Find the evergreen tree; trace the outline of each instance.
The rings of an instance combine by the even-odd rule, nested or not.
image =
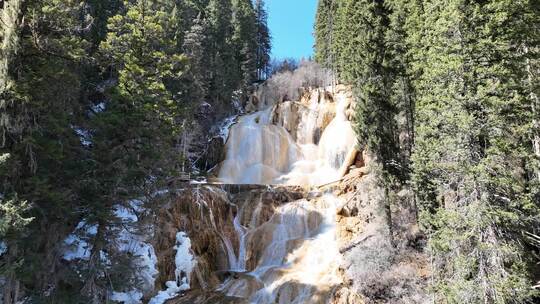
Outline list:
[[[389,20],[388,28],[385,34],[385,47],[387,54],[386,64],[390,78],[390,103],[394,105],[397,114],[396,123],[396,144],[399,148],[401,154],[399,160],[396,159],[400,166],[399,170],[401,179],[407,179],[410,172],[409,164],[410,158],[414,144],[414,119],[415,95],[412,84],[413,75],[411,66],[412,62],[410,51],[412,49],[409,35],[411,31],[407,30],[412,26],[408,18],[416,5],[415,1],[393,0],[384,2],[389,12],[388,18]]]
[[[262,80],[269,76],[270,70],[270,60],[271,42],[271,38],[270,31],[267,24],[268,15],[265,6],[264,0],[255,0],[255,15],[256,45],[256,56],[257,80]]]
[[[534,84],[538,74],[538,26],[533,20],[538,17],[538,4],[534,1],[491,1],[473,2],[457,0],[440,1],[422,0],[350,1],[344,0],[329,2],[320,0],[315,30],[317,60],[330,66],[338,73],[341,81],[352,85],[357,99],[357,131],[361,143],[376,154],[383,165],[383,186],[392,192],[392,176],[397,176],[406,183],[409,170],[409,157],[412,157],[412,180],[421,213],[420,221],[429,237],[428,249],[433,258],[433,289],[438,303],[521,303],[532,300],[531,279],[532,253],[525,235],[538,233],[538,150],[538,87]]]
[[[210,96],[212,100],[227,101],[232,97],[232,91],[235,90],[234,85],[238,79],[236,79],[236,68],[239,64],[234,55],[234,49],[232,43],[233,28],[232,23],[232,5],[231,0],[210,0],[207,8],[209,25],[210,26],[209,67],[211,71]]]
[[[1,6],[0,46],[0,235],[9,250],[1,257],[0,274],[5,280],[2,286],[3,303],[16,303],[23,296],[35,302],[68,303],[104,303],[112,289],[133,288],[137,283],[129,254],[120,252],[113,241],[121,225],[113,213],[115,206],[134,198],[144,197],[166,187],[166,181],[178,173],[182,155],[177,147],[182,123],[189,118],[193,105],[210,96],[210,102],[224,101],[228,103],[233,91],[248,84],[255,75],[256,34],[254,9],[248,1],[236,1],[234,11],[231,1],[187,0],[74,1],[54,0],[10,0]],[[85,239],[92,248],[90,258],[73,263],[61,263],[64,238],[82,221],[96,228],[96,234]],[[103,253],[109,257],[110,262],[104,262]]]
[[[320,42],[327,57],[336,54],[336,63],[334,67],[343,82],[354,85],[357,102],[357,113],[356,122],[360,143],[364,145],[378,156],[386,171],[395,173],[399,171],[398,144],[398,129],[396,125],[396,117],[398,113],[398,103],[402,102],[402,98],[398,96],[399,92],[392,92],[397,73],[402,72],[394,64],[390,47],[386,41],[390,36],[390,23],[388,6],[382,1],[341,1],[336,4],[336,17],[333,34],[334,39],[329,51],[326,47],[326,42]],[[324,15],[327,7],[322,1],[320,7],[323,11],[320,16]],[[398,43],[393,43],[394,51],[399,52]]]
[[[423,17],[430,26],[423,29],[425,34],[422,44],[430,47],[420,49],[422,76],[415,82],[418,90],[417,125],[417,140],[413,157],[416,188],[424,211],[422,219],[430,232],[430,248],[435,260],[434,270],[435,288],[439,301],[450,303],[520,303],[530,300],[531,292],[526,261],[528,255],[519,240],[523,231],[538,226],[534,216],[538,214],[526,173],[526,160],[532,151],[530,144],[523,140],[525,125],[531,122],[525,96],[520,88],[525,60],[515,48],[522,44],[530,8],[527,1],[511,2],[490,1],[472,4],[461,1],[425,1]]]
[[[206,51],[208,43],[208,26],[205,20],[199,15],[193,22],[193,24],[190,29],[186,32],[183,46],[183,50],[189,61],[188,79],[190,83],[186,87],[186,92],[183,97],[195,100],[202,100],[208,96],[208,85],[209,77],[208,72],[206,69],[206,61],[207,55]]]
[[[323,49],[317,52],[318,56],[332,56],[332,61],[326,63],[334,68],[343,83],[352,84],[356,102],[355,128],[361,147],[374,153],[382,165],[379,176],[381,185],[385,190],[387,199],[383,207],[386,213],[388,223],[391,228],[391,208],[389,199],[394,177],[401,177],[402,169],[400,164],[398,140],[399,135],[396,120],[398,113],[398,108],[394,102],[401,101],[399,97],[394,97],[392,91],[396,72],[390,64],[391,53],[386,42],[388,32],[390,27],[389,10],[383,1],[358,1],[346,0],[333,2],[321,2],[319,6],[320,11],[318,19],[322,22],[333,23],[329,26],[322,25],[316,28],[319,32],[320,38],[328,39],[324,35],[332,35],[332,44],[328,45],[328,40],[318,43]],[[326,10],[335,10],[334,14]],[[389,235],[392,241],[392,231]]]
[[[58,248],[67,223],[78,217],[77,211],[81,205],[87,203],[76,190],[79,186],[77,180],[85,166],[84,157],[86,150],[81,144],[75,128],[84,116],[84,110],[80,103],[80,70],[86,60],[85,53],[89,43],[82,38],[92,18],[83,12],[83,6],[70,2],[52,0],[44,2],[40,1],[12,1],[4,8],[2,21],[8,23],[2,29],[2,55],[1,130],[3,136],[0,153],[10,153],[10,158],[0,176],[3,197],[17,205],[15,210],[22,210],[24,218],[35,218],[21,231],[12,234],[9,227],[6,240],[9,250],[5,259],[6,281],[3,292],[5,303],[18,302],[17,295],[26,290],[29,297],[37,296],[51,286],[56,286],[61,278],[49,275],[58,273],[60,267],[52,253]],[[30,208],[21,208],[25,200]]]
[[[232,43],[235,49],[240,50],[236,56],[236,60],[239,64],[237,74],[240,76],[238,80],[238,87],[246,88],[255,80],[257,71],[256,62],[257,49],[256,24],[255,13],[252,5],[251,0],[235,0],[233,3],[233,18],[232,22],[233,30]]]
[[[328,0],[322,0],[318,2],[318,7],[316,13],[315,30],[314,34],[315,38],[315,53],[314,57],[315,61],[325,67],[329,68],[333,68],[333,57],[331,52],[333,41],[335,16],[336,14],[334,3],[340,1]]]

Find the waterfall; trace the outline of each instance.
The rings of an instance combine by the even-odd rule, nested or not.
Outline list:
[[[330,298],[332,289],[341,283],[338,268],[341,257],[336,237],[336,210],[340,199],[329,193],[320,193],[316,198],[295,200],[275,207],[270,218],[262,221],[261,214],[264,207],[262,202],[248,201],[236,206],[237,211],[233,221],[238,247],[234,249],[231,240],[224,238],[224,244],[228,256],[230,277],[221,284],[219,291],[228,297],[234,298],[236,303],[255,303],[260,304],[283,303],[326,303]],[[339,180],[348,168],[351,156],[355,151],[356,136],[346,114],[351,101],[339,93],[333,98],[324,98],[326,91],[319,91],[310,98],[299,102],[285,102],[239,117],[238,122],[231,127],[226,144],[226,155],[219,172],[219,181],[228,184],[255,184],[316,186]]]
[[[280,206],[270,220],[257,227],[250,227],[247,232],[251,249],[256,257],[257,263],[253,269],[240,271],[242,275],[225,281],[220,289],[226,296],[244,299],[242,303],[270,304],[275,303],[288,303],[313,303],[318,297],[322,303],[330,294],[318,294],[318,291],[328,291],[341,282],[338,273],[338,266],[341,259],[336,238],[335,216],[338,199],[329,193],[314,202],[303,199]]]
[[[226,148],[226,152],[227,156],[221,167],[219,177],[223,182],[233,184],[275,184],[274,180],[285,172],[289,171],[290,165],[298,159],[300,154],[299,148],[295,143],[288,132],[282,127],[271,124],[272,107],[268,109],[244,116],[240,118],[237,124],[233,125],[229,133]]]
[[[344,167],[349,165],[345,161],[350,153],[354,150],[356,139],[351,123],[346,116],[346,111],[351,102],[342,95],[336,95],[337,101],[316,98],[312,98],[299,105],[300,109],[295,113],[291,112],[291,102],[288,103],[289,107],[275,105],[254,113],[243,116],[231,128],[226,145],[226,157],[222,164],[219,173],[220,182],[231,184],[276,184],[299,185],[320,185],[338,180],[344,173]],[[329,108],[333,109],[333,118],[327,126],[322,125],[321,112]],[[295,125],[288,122],[294,114],[293,120],[298,120]],[[293,129],[294,138],[286,127]],[[276,124],[275,121],[284,121],[284,124]]]

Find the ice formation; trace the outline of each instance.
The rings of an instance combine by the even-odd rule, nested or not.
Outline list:
[[[167,289],[158,293],[158,294],[149,301],[149,304],[163,304],[167,300],[175,297],[181,292],[190,289],[190,276],[195,266],[196,262],[191,252],[191,241],[185,232],[178,232],[176,235],[176,244],[174,248],[176,250],[175,261],[176,268],[175,271],[175,281],[170,281],[166,282]]]

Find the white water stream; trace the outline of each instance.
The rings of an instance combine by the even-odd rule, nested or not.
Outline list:
[[[324,303],[333,287],[340,284],[340,278],[337,271],[340,259],[336,237],[335,213],[338,199],[331,194],[327,194],[315,201],[299,200],[279,206],[270,220],[259,226],[253,227],[250,223],[249,227],[237,226],[240,240],[238,257],[231,266],[230,271],[238,274],[224,282],[220,289],[228,296],[242,299],[248,303],[266,304],[275,303]],[[246,250],[250,250],[257,264],[250,270],[246,269]],[[258,214],[254,213],[250,222],[255,223]],[[237,215],[235,222],[239,222]],[[234,252],[228,254],[235,256]]]
[[[337,95],[337,101],[313,99],[307,104],[303,104],[298,112],[290,113],[289,108],[273,106],[251,114],[240,117],[237,123],[231,127],[226,146],[226,157],[221,166],[219,178],[223,183],[234,184],[277,184],[300,185],[320,185],[338,180],[344,173],[344,166],[348,166],[345,161],[354,148],[356,141],[356,137],[351,123],[346,116],[346,111],[349,104],[345,96]],[[284,126],[278,125],[272,122],[280,119],[289,120],[291,115],[296,115],[295,119],[299,120],[295,130],[296,140],[291,135]],[[327,126],[323,126],[319,117],[321,110],[329,107],[330,104],[334,109],[333,118]],[[317,132],[321,133],[319,142],[314,141]]]

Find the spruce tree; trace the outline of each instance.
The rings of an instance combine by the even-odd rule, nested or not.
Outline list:
[[[236,62],[239,64],[236,72],[238,76],[237,85],[240,88],[246,88],[255,80],[257,71],[256,62],[257,49],[256,30],[256,18],[254,9],[250,0],[235,0],[233,3],[233,18],[232,23],[233,29],[232,44],[235,49],[240,51],[236,55]]]
[[[315,61],[325,67],[331,68],[332,66],[333,57],[331,53],[331,49],[333,41],[335,12],[333,9],[336,5],[334,3],[340,1],[330,0],[320,0],[318,3],[318,7],[316,13],[316,18],[314,31],[315,41],[315,53],[314,57]]]
[[[83,29],[87,28],[90,18],[82,12],[82,6],[62,1],[24,1],[10,1],[2,11],[2,22],[7,22],[6,27],[1,27],[2,33],[1,104],[1,131],[3,137],[0,143],[0,154],[9,153],[10,157],[0,175],[3,199],[16,205],[14,210],[22,210],[23,218],[35,218],[23,230],[16,233],[9,226],[6,240],[9,249],[2,268],[6,281],[3,292],[5,302],[17,302],[16,295],[25,289],[29,297],[37,296],[50,285],[56,286],[60,278],[49,275],[59,271],[59,263],[49,254],[57,249],[68,223],[79,216],[76,211],[85,202],[77,191],[78,185],[77,179],[85,168],[84,158],[87,153],[76,133],[76,127],[85,113],[79,99],[82,86],[80,79],[81,68],[86,60],[86,49],[89,44],[83,37]],[[9,205],[2,217],[10,213]],[[28,208],[23,208],[22,202],[28,202]]]
[[[183,98],[187,98],[191,100],[204,100],[208,95],[208,83],[209,79],[208,72],[205,67],[205,60],[208,54],[206,53],[208,42],[208,26],[206,21],[200,15],[194,20],[190,29],[186,31],[182,49],[189,60],[188,69],[189,67],[188,73],[189,81],[186,86]]]
[[[507,3],[492,1],[475,4],[457,1],[425,1],[423,17],[430,26],[423,29],[425,34],[422,44],[430,47],[420,49],[422,76],[415,82],[418,90],[417,125],[417,137],[414,156],[414,177],[423,212],[422,220],[430,234],[429,248],[435,262],[434,266],[435,290],[439,301],[447,303],[522,303],[532,298],[526,261],[528,254],[521,240],[523,231],[538,226],[534,216],[539,212],[533,200],[524,162],[532,152],[530,142],[523,141],[525,125],[530,122],[527,99],[521,88],[525,60],[516,49],[523,41],[529,8],[526,1]]]
[[[458,0],[438,1],[422,0],[344,1],[320,1],[316,27],[316,53],[320,62],[329,61],[342,82],[352,85],[357,99],[357,131],[361,143],[376,153],[387,177],[397,176],[407,183],[409,160],[412,151],[412,179],[421,213],[420,222],[429,237],[428,248],[433,260],[433,289],[437,303],[520,303],[532,300],[531,280],[533,257],[526,235],[538,235],[538,150],[538,86],[534,85],[538,74],[538,25],[538,4],[534,1],[495,1],[471,2]],[[387,190],[397,186],[389,177],[381,182]],[[333,16],[332,29],[328,29],[329,14]]]
[[[416,4],[414,1],[394,0],[389,0],[384,2],[389,12],[388,18],[389,20],[388,28],[385,34],[385,47],[387,54],[386,64],[390,78],[390,102],[394,105],[396,113],[396,131],[398,134],[395,145],[399,146],[400,158],[395,160],[399,162],[400,179],[407,179],[410,172],[409,164],[414,144],[414,119],[415,95],[412,83],[413,75],[411,66],[412,64],[411,52],[410,31],[408,30],[411,26],[409,19]]]
[[[3,303],[19,302],[23,295],[36,302],[65,303],[69,302],[104,303],[112,289],[134,288],[137,283],[129,254],[120,252],[113,241],[120,225],[113,213],[114,207],[136,197],[147,197],[166,186],[179,170],[181,154],[176,147],[182,122],[190,118],[190,109],[202,100],[211,97],[228,102],[232,91],[250,82],[255,72],[255,12],[249,1],[242,1],[234,18],[231,1],[188,0],[184,1],[165,0],[117,1],[9,0],[0,9],[2,24],[0,32],[0,235],[9,250],[2,256],[1,275],[4,279]],[[67,263],[62,260],[63,240],[81,222],[97,227],[97,234],[85,239],[92,247],[90,259]],[[105,253],[109,255],[110,264],[100,257]]]
[[[397,129],[395,119],[398,110],[392,99],[392,87],[396,72],[390,61],[391,55],[386,40],[390,25],[389,10],[383,1],[341,1],[337,4],[337,16],[334,31],[334,39],[331,48],[336,56],[336,71],[343,82],[353,85],[357,102],[356,130],[361,144],[366,147],[377,155],[388,172],[397,172],[398,156]],[[320,9],[327,9],[325,5],[321,5]]]
[[[271,37],[267,22],[268,22],[268,15],[266,9],[264,0],[256,0],[254,5],[255,13],[256,46],[256,56],[257,80],[262,80],[269,76],[270,70]]]
[[[209,67],[211,71],[210,95],[213,100],[218,100],[223,103],[229,101],[232,95],[233,88],[236,81],[238,63],[235,56],[232,41],[233,29],[232,22],[232,5],[231,0],[210,0],[207,8],[209,25],[210,26]]]

